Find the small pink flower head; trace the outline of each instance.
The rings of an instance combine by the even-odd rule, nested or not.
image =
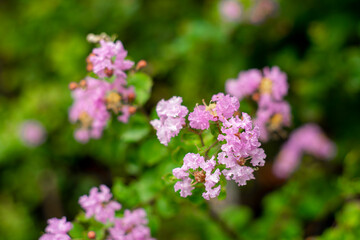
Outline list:
[[[287,178],[296,168],[299,164],[301,160],[303,153],[311,154],[321,159],[330,159],[334,157],[336,151],[336,147],[334,143],[327,138],[322,131],[320,127],[315,124],[306,124],[293,132],[290,136],[288,141],[285,143],[275,161],[273,168],[274,173],[279,177],[283,178]]]
[[[237,97],[241,101],[244,97],[249,96],[256,92],[257,88],[258,89],[262,79],[262,74],[260,70],[256,69],[251,69],[249,70],[240,72],[237,79],[230,79],[226,81],[226,92],[231,95]]]
[[[40,145],[45,142],[46,136],[46,131],[42,124],[39,121],[35,120],[27,120],[22,124],[21,129],[20,135],[21,139],[26,146],[31,147],[36,147]]]
[[[72,229],[73,225],[71,223],[66,221],[66,217],[62,217],[61,219],[53,218],[49,219],[48,221],[48,225],[45,230],[47,232],[38,239],[41,240],[68,240],[72,239],[66,234]]]
[[[111,86],[109,82],[88,77],[86,80],[86,88],[79,88],[73,91],[72,95],[75,101],[70,109],[69,114],[70,121],[74,123],[79,121],[81,126],[75,133],[75,137],[78,141],[82,143],[86,143],[90,138],[100,138],[110,116],[105,103],[105,97],[107,92],[111,90]]]
[[[175,97],[175,96],[170,99],[166,101],[162,99],[157,105],[156,108],[157,113],[160,119],[156,119],[151,121],[150,123],[154,128],[157,132],[157,136],[161,143],[167,146],[170,141],[172,137],[177,136],[178,134],[185,124],[185,117],[188,113],[188,109],[184,106],[181,105],[182,101],[182,97]]]
[[[229,95],[224,95],[222,92],[212,96],[212,101],[216,103],[216,105],[215,109],[216,113],[219,117],[219,120],[227,119],[232,117],[237,110],[239,109],[240,105],[238,99]]]
[[[270,101],[267,105],[267,107],[259,108],[256,114],[256,118],[255,123],[259,126],[260,132],[260,140],[264,142],[268,141],[270,133],[281,131],[283,127],[289,127],[291,123],[291,112],[290,105],[286,101],[282,101],[276,102]]]
[[[253,127],[253,125],[249,115],[245,113],[242,113],[242,120],[237,116],[225,121],[218,137],[218,141],[226,141],[221,147],[222,151],[218,155],[219,163],[225,165],[226,169],[222,171],[227,180],[233,179],[239,186],[245,184],[247,180],[253,179],[253,168],[245,166],[246,163],[249,159],[253,166],[262,166],[266,163],[264,160],[266,156],[263,149],[260,148],[259,135],[259,130],[257,126]]]
[[[125,210],[123,218],[116,218],[114,227],[109,229],[110,237],[107,239],[112,240],[154,240],[151,238],[150,229],[146,225],[149,223],[146,217],[146,213],[144,209],[137,209],[131,212],[130,210]]]
[[[84,210],[87,218],[94,216],[96,220],[103,223],[107,223],[108,221],[113,222],[115,215],[115,211],[121,209],[121,205],[115,201],[111,201],[112,195],[109,188],[104,185],[100,185],[100,191],[99,193],[98,188],[94,187],[90,190],[89,196],[85,195],[81,196],[79,200],[79,203]]]
[[[250,18],[250,22],[254,24],[258,24],[262,22],[276,11],[277,7],[278,7],[276,2],[272,0],[259,0],[252,9],[251,11]]]
[[[216,169],[214,173],[211,172],[214,170],[216,164],[215,157],[213,157],[209,160],[205,161],[204,157],[200,156],[200,154],[189,153],[185,155],[183,165],[181,168],[177,168],[173,169],[174,176],[180,180],[175,184],[174,188],[176,192],[180,190],[181,197],[186,197],[192,194],[191,192],[194,188],[193,185],[197,183],[204,183],[205,188],[205,192],[203,194],[204,199],[208,200],[211,198],[217,197],[219,195],[221,186],[214,187],[219,183],[220,177],[220,170]],[[193,181],[189,176],[190,173],[194,178]]]
[[[287,95],[288,90],[287,75],[283,72],[281,71],[279,67],[275,66],[271,68],[267,67],[265,67],[263,71],[265,79],[269,79],[271,82],[271,94],[273,99],[277,101],[279,101],[283,99],[283,97]],[[267,89],[264,89],[264,90],[266,94]]]
[[[200,105],[195,107],[193,112],[190,113],[188,118],[189,122],[191,128],[203,130],[208,129],[210,125],[209,121],[212,120],[212,121],[216,121],[216,118],[208,111],[207,111],[205,106],[204,105]]]
[[[110,41],[100,40],[100,48],[94,48],[92,52],[93,53],[89,58],[89,59],[93,66],[93,70],[98,76],[102,78],[107,77],[114,75],[120,78],[127,77],[124,71],[130,69],[134,64],[134,62],[125,59],[127,52],[122,45],[121,41],[116,41],[115,43]]]
[[[233,0],[222,0],[220,4],[220,12],[222,16],[226,21],[233,22],[240,20],[242,12],[242,6],[239,1]]]

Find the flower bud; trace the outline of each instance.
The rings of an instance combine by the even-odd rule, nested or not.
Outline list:
[[[86,80],[81,80],[79,84],[80,87],[82,88],[86,88],[87,87],[87,83]]]
[[[71,82],[68,87],[70,87],[68,88],[72,91],[78,88],[79,85],[75,82]]]
[[[139,70],[147,66],[147,62],[145,60],[141,60],[137,63],[136,68],[136,70]]]
[[[105,68],[104,71],[107,76],[110,77],[113,75],[113,70],[111,69]]]
[[[95,239],[96,237],[96,233],[93,231],[89,231],[87,235],[89,239]]]
[[[128,95],[128,100],[129,102],[133,102],[135,98],[136,97],[134,92],[130,92]]]
[[[130,114],[134,114],[136,111],[137,110],[136,107],[132,106],[129,106],[129,112]]]

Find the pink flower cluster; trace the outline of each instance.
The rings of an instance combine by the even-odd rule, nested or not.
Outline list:
[[[226,141],[221,147],[222,152],[218,154],[219,163],[225,165],[226,169],[222,171],[227,180],[233,180],[240,186],[245,185],[248,180],[254,179],[253,173],[254,169],[245,165],[246,161],[250,160],[252,166],[262,166],[266,163],[264,160],[266,156],[263,149],[259,147],[261,145],[258,139],[260,134],[258,126],[253,127],[253,124],[249,115],[245,113],[242,113],[242,120],[237,116],[231,118],[224,123],[218,138],[219,141]]]
[[[62,217],[61,219],[53,218],[49,219],[48,221],[48,225],[45,230],[47,232],[38,239],[41,240],[69,240],[71,239],[67,233],[72,229],[73,225],[69,222],[66,221],[66,217]]]
[[[95,220],[104,224],[108,224],[112,225],[108,229],[109,234],[106,239],[111,240],[154,240],[151,236],[150,228],[147,226],[148,222],[145,210],[140,208],[133,211],[127,210],[126,209],[122,218],[115,217],[115,212],[121,209],[121,204],[111,199],[113,198],[109,188],[103,184],[99,188],[93,187],[90,191],[89,196],[85,195],[80,197],[79,203],[84,210],[86,218],[94,217]],[[48,220],[48,225],[46,228],[46,233],[41,236],[39,240],[69,240],[71,239],[67,234],[73,227],[70,222],[66,222],[66,218],[64,217],[60,219],[53,218]]]
[[[160,119],[156,119],[151,121],[151,125],[155,128],[157,132],[157,136],[161,143],[167,146],[170,141],[172,137],[177,136],[180,131],[185,123],[185,117],[188,113],[188,109],[184,106],[181,105],[183,98],[175,96],[168,100],[163,99],[156,105],[156,111]]]
[[[149,223],[146,217],[146,213],[144,209],[137,209],[133,211],[125,210],[123,218],[116,218],[114,223],[114,227],[109,229],[110,237],[109,235],[108,240],[152,240],[150,230],[146,225]]]
[[[262,72],[256,69],[251,69],[247,71],[240,72],[237,79],[231,79],[226,82],[226,91],[240,100],[246,97],[250,96],[259,103],[255,121],[260,129],[260,139],[266,142],[269,138],[269,134],[273,132],[281,132],[282,127],[291,125],[291,112],[289,104],[283,99],[287,95],[288,89],[287,76],[277,67],[273,67],[271,68],[265,67]]]
[[[76,140],[82,143],[86,143],[91,138],[97,139],[101,137],[102,133],[108,122],[111,116],[111,112],[117,115],[120,122],[127,123],[131,114],[135,112],[136,108],[131,105],[135,97],[134,87],[127,87],[125,70],[129,70],[133,66],[133,62],[125,59],[127,52],[120,41],[112,42],[101,40],[99,48],[95,48],[88,58],[88,70],[92,70],[98,75],[99,79],[88,77],[81,81],[80,84],[72,83],[70,85],[71,90],[73,90],[72,95],[74,103],[69,112],[70,121],[74,123],[79,122],[81,126],[75,132],[75,136]],[[113,77],[113,82],[107,81],[106,77]]]
[[[173,173],[176,178],[181,179],[175,184],[174,188],[176,192],[180,190],[180,194],[182,197],[186,197],[192,194],[191,191],[194,189],[192,180],[189,176],[190,173],[195,179],[195,182],[200,182],[204,183],[205,191],[202,195],[205,199],[209,200],[219,195],[221,186],[214,187],[216,186],[220,179],[220,169],[216,169],[213,173],[216,163],[213,156],[210,160],[205,161],[204,157],[200,156],[200,154],[188,153],[184,158],[184,162],[182,167],[173,169]]]
[[[146,212],[142,209],[137,209],[132,212],[129,210],[125,210],[124,216],[120,218],[115,217],[115,211],[119,210],[122,206],[118,202],[111,200],[112,196],[109,188],[104,185],[100,185],[100,191],[95,187],[90,190],[89,196],[83,195],[79,200],[80,205],[85,209],[87,219],[94,216],[96,220],[105,224],[108,223],[114,223],[114,227],[110,228],[109,229],[110,236],[106,239],[113,240],[151,240],[150,229],[146,226],[148,222],[146,218]]]
[[[322,159],[329,159],[333,157],[335,153],[336,149],[335,145],[325,136],[320,127],[314,124],[306,124],[293,132],[290,136],[288,140],[283,146],[280,152],[276,158],[273,168],[274,173],[281,178],[287,178],[296,168],[299,164],[301,160],[303,153],[310,154]]]
[[[109,221],[109,222],[113,222],[115,217],[115,211],[120,210],[122,205],[115,201],[111,201],[112,195],[109,188],[104,185],[100,185],[100,191],[98,191],[98,188],[94,187],[90,190],[89,196],[85,195],[80,197],[79,202],[81,206],[85,211],[86,218],[89,218],[93,216],[96,220],[105,224]]]
[[[221,190],[220,179],[222,173],[227,180],[234,180],[239,185],[245,185],[246,181],[254,178],[253,173],[254,169],[245,165],[248,160],[250,161],[252,166],[263,166],[265,162],[265,154],[258,139],[260,133],[258,127],[254,127],[250,116],[243,112],[240,120],[238,111],[240,106],[239,102],[236,97],[220,93],[213,96],[209,105],[196,105],[193,112],[189,114],[188,119],[189,123],[187,127],[190,128],[201,135],[202,131],[209,129],[211,124],[217,125],[219,132],[216,136],[216,141],[214,145],[221,145],[221,152],[209,159],[206,152],[204,157],[197,153],[189,153],[184,157],[182,167],[173,169],[173,175],[179,180],[174,187],[175,191],[180,191],[180,196],[185,197],[191,195],[194,188],[199,183],[204,185],[206,191],[201,195],[207,200],[218,196]],[[157,131],[158,137],[161,142],[166,145],[170,140],[170,138],[178,134],[186,122],[185,118],[187,113],[186,107],[180,105],[182,101],[180,97],[174,97],[168,101],[162,100],[157,106],[157,110],[160,120],[153,120],[151,123]],[[160,116],[166,116],[163,120],[172,117],[171,122],[165,125]],[[225,169],[220,167],[221,164],[225,165]],[[180,124],[172,124],[174,121]]]

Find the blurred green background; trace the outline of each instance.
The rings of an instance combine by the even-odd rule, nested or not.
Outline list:
[[[66,215],[71,220],[79,212],[78,197],[89,192],[90,187],[103,183],[113,187],[114,196],[127,208],[141,206],[147,209],[153,236],[159,239],[232,239],[234,232],[243,239],[302,239],[317,236],[321,239],[359,239],[360,235],[360,123],[360,2],[356,0],[331,0],[323,1],[297,0],[276,2],[276,10],[260,23],[254,24],[246,20],[231,22],[224,20],[219,11],[220,1],[212,0],[75,0],[1,0],[0,5],[0,239],[37,239],[44,229],[48,218]],[[283,141],[279,140],[263,145],[268,156],[266,166],[257,172],[257,179],[241,189],[239,204],[223,208],[216,219],[206,214],[207,206],[199,200],[184,200],[173,192],[173,184],[164,184],[164,176],[179,164],[183,152],[169,155],[168,149],[159,144],[153,132],[142,115],[135,115],[127,126],[114,122],[106,129],[102,140],[93,140],[86,145],[78,144],[73,137],[74,125],[69,123],[67,113],[72,101],[67,85],[72,81],[80,81],[86,74],[86,58],[93,46],[86,42],[86,34],[102,32],[117,35],[135,62],[145,58],[149,65],[144,71],[153,77],[154,84],[151,98],[144,108],[146,112],[153,114],[152,109],[161,98],[167,99],[174,95],[182,96],[190,111],[202,99],[224,90],[225,80],[236,77],[240,70],[278,65],[288,76],[290,90],[287,99],[292,106],[293,129],[307,122],[317,122],[338,147],[337,157],[330,162],[321,162],[307,156],[296,173],[287,181],[280,181],[271,174],[271,164]],[[18,135],[22,123],[29,119],[37,119],[47,130],[47,141],[38,148],[25,147]],[[243,12],[250,11],[257,1],[241,0]],[[252,110],[244,105],[243,110]]]

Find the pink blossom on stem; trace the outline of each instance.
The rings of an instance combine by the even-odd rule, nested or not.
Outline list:
[[[220,192],[220,185],[215,187],[218,183],[220,179],[220,170],[216,169],[214,173],[212,171],[215,169],[216,162],[213,156],[210,160],[205,161],[204,157],[200,156],[200,154],[189,153],[185,155],[183,165],[181,168],[176,168],[172,171],[175,177],[180,180],[175,184],[174,188],[176,192],[180,190],[180,194],[182,197],[186,197],[192,194],[191,192],[194,188],[193,185],[197,183],[204,183],[205,188],[205,192],[203,194],[204,199],[210,199],[218,196]],[[190,173],[194,177],[194,181],[189,177]]]
[[[301,160],[303,153],[311,154],[321,159],[329,159],[335,156],[336,148],[335,144],[326,137],[319,126],[310,123],[303,126],[294,131],[290,136],[287,142],[283,146],[280,152],[276,158],[273,168],[274,173],[281,178],[287,178],[296,168],[299,164]]]
[[[236,97],[241,101],[244,97],[252,95],[258,89],[260,84],[263,77],[261,71],[257,69],[251,69],[249,70],[240,72],[237,79],[230,79],[226,81],[226,87],[225,85],[226,92]]]
[[[94,187],[90,190],[89,196],[85,195],[81,196],[79,200],[79,203],[84,210],[85,210],[85,214],[87,218],[94,216],[96,220],[103,223],[107,223],[108,221],[113,222],[115,217],[115,211],[121,209],[121,205],[115,201],[111,201],[112,195],[109,188],[104,185],[100,185],[100,191],[98,191],[98,188]]]
[[[93,65],[93,70],[98,76],[102,78],[112,76],[113,74],[118,78],[123,79],[127,76],[124,71],[130,69],[134,64],[134,62],[125,59],[127,52],[124,48],[122,44],[119,40],[115,42],[102,40],[101,39],[99,48],[94,48],[92,52],[94,54],[89,57],[89,59]]]
[[[111,85],[107,82],[102,80],[98,80],[90,77],[85,78],[87,85],[85,89],[79,88],[73,91],[72,95],[75,101],[70,109],[69,114],[70,121],[74,123],[78,121],[81,123],[81,127],[75,133],[75,137],[78,141],[83,143],[87,142],[91,138],[100,138],[105,127],[110,117],[110,115],[105,104],[105,97],[107,92],[111,90]]]
[[[125,210],[123,218],[116,218],[114,222],[114,227],[110,228],[109,229],[110,236],[109,236],[108,240],[152,240],[150,230],[147,225],[148,221],[146,217],[146,213],[144,209],[137,209],[133,211]]]
[[[189,123],[191,128],[203,130],[208,129],[210,125],[209,121],[212,120],[212,121],[216,121],[216,118],[208,111],[207,111],[205,106],[204,105],[200,105],[195,107],[193,112],[190,113],[188,117]]]
[[[71,239],[67,233],[72,229],[73,225],[69,222],[66,221],[66,217],[62,217],[61,219],[53,218],[49,219],[48,221],[48,225],[45,230],[47,232],[38,239],[41,240],[69,240]]]
[[[178,134],[185,124],[185,117],[188,113],[188,109],[184,106],[181,105],[182,101],[182,97],[175,97],[175,96],[170,99],[165,101],[163,98],[157,105],[156,110],[158,115],[160,119],[151,120],[150,124],[157,130],[157,136],[161,143],[167,146],[170,141],[172,137],[177,136]]]

